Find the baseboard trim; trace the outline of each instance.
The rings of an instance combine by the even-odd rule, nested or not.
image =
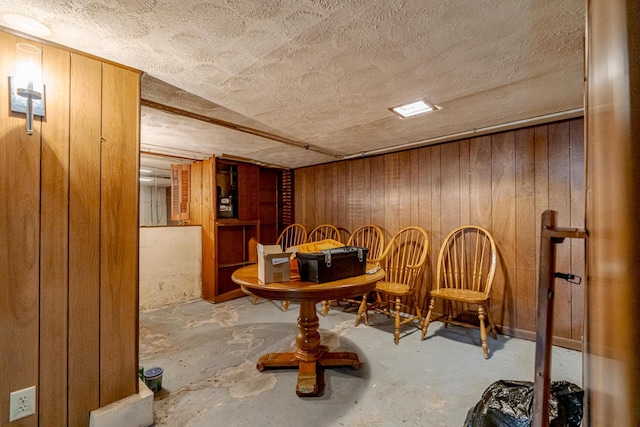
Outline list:
[[[154,425],[153,410],[153,393],[142,380],[139,380],[139,393],[132,395],[113,403],[90,412],[90,427],[110,427],[114,426],[125,427],[148,427]]]

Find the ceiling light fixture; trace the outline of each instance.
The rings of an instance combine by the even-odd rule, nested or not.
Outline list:
[[[15,30],[20,31],[33,36],[40,37],[47,37],[51,35],[51,30],[46,26],[37,20],[20,15],[14,14],[3,14],[2,17],[7,26]]]
[[[389,108],[389,110],[403,118],[405,118],[432,111],[439,109],[438,107],[431,103],[425,100],[419,100],[411,103]]]

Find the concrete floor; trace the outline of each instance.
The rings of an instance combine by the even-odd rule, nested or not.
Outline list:
[[[489,384],[501,379],[533,381],[535,342],[501,336],[496,340],[489,338],[489,360],[483,358],[478,330],[451,326],[445,330],[439,322],[431,324],[427,339],[421,342],[418,330],[408,325],[403,327],[399,346],[393,344],[393,321],[380,314],[370,314],[371,325],[353,326],[355,308],[333,306],[327,317],[319,316],[322,343],[332,350],[355,351],[363,363],[358,371],[346,367],[326,369],[324,393],[317,397],[299,398],[295,392],[297,373],[295,369],[256,371],[255,364],[261,354],[294,348],[298,305],[293,302],[287,312],[280,311],[280,303],[261,299],[254,306],[249,297],[219,304],[198,301],[171,306],[140,314],[140,364],[147,369],[156,365],[164,369],[162,390],[155,395],[154,412],[157,426],[259,426],[276,425],[337,426],[462,426],[469,408],[475,405]],[[582,365],[580,352],[555,347],[553,351],[552,381],[565,380],[581,386]]]

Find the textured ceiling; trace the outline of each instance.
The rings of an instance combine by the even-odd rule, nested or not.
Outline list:
[[[285,167],[300,167],[406,144],[418,143],[503,124],[565,112],[575,115],[583,104],[583,61],[584,1],[468,0],[343,1],[339,0],[219,1],[185,0],[23,0],[19,2],[0,0],[0,14],[13,13],[37,19],[52,30],[48,40],[144,71],[142,86],[142,106],[141,141],[142,151],[169,153],[197,159],[213,154],[236,156]],[[424,97],[442,108],[438,111],[404,120],[394,115],[387,108]],[[199,115],[193,119],[177,114],[186,111]],[[158,104],[173,107],[173,112],[157,109]]]

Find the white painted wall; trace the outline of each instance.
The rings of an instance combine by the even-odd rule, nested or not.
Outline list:
[[[140,310],[148,310],[171,304],[202,298],[202,237],[201,226],[174,226],[172,227],[140,227],[140,234],[139,273],[140,277]]]

